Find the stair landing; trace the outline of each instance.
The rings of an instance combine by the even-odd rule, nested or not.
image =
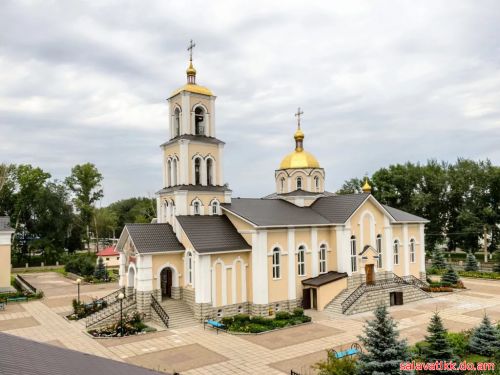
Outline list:
[[[184,301],[180,300],[172,299],[168,298],[161,301],[161,304],[169,316],[169,328],[173,329],[180,328],[195,326],[199,324],[199,323],[194,317],[193,313],[189,307]]]

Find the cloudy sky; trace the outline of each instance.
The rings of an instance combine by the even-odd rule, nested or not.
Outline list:
[[[161,157],[159,145],[167,139],[168,111],[165,100],[170,92],[185,83],[188,40],[196,40],[194,59],[198,83],[210,87],[217,96],[217,137],[225,141],[225,178],[236,196],[261,196],[274,191],[274,171],[283,156],[293,149],[294,113],[299,105],[304,111],[305,148],[316,156],[327,172],[327,189],[336,190],[345,180],[400,161],[424,162],[430,158],[453,161],[458,157],[485,159],[500,165],[500,1],[466,1],[306,1],[302,2],[240,1],[37,1],[1,0],[0,5],[0,162],[35,164],[62,180],[74,164],[93,162],[104,175],[105,204],[125,197],[151,195],[161,187]]]

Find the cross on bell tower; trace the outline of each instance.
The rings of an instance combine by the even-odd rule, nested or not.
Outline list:
[[[305,113],[304,112],[300,110],[302,109],[299,107],[298,106],[297,113],[295,113],[295,117],[297,117],[297,121],[298,129],[300,129],[300,125],[301,115]]]
[[[189,51],[190,55],[190,63],[188,68],[186,72],[187,74],[187,83],[190,84],[196,84],[196,70],[193,66],[192,62],[192,58],[193,48],[197,45],[192,41],[194,40],[190,40],[190,43],[187,49]]]

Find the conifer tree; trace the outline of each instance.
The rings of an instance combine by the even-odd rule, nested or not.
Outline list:
[[[458,283],[459,279],[459,277],[455,270],[454,271],[453,267],[449,266],[447,269],[446,273],[441,276],[441,282],[450,283],[448,284],[454,285]]]
[[[476,257],[471,253],[473,252],[469,252],[466,258],[465,271],[478,271],[478,263]]]
[[[439,249],[437,247],[434,251],[433,257],[432,260],[432,267],[438,269],[444,269],[446,268],[446,264],[443,252]]]
[[[425,342],[429,345],[424,348],[422,355],[422,361],[428,363],[439,361],[450,361],[455,360],[452,349],[446,337],[447,335],[447,331],[444,327],[441,318],[436,311],[432,317],[427,328],[428,335],[425,338]]]
[[[469,342],[469,347],[471,352],[485,356],[492,356],[498,351],[500,351],[500,341],[498,329],[492,325],[490,320],[487,315],[485,315],[480,325],[475,329],[470,337]]]
[[[374,312],[374,319],[367,322],[364,328],[364,335],[358,337],[362,343],[366,351],[359,355],[358,366],[358,374],[362,375],[383,374],[401,374],[400,367],[400,363],[409,358],[406,340],[399,340],[399,333],[396,328],[396,324],[388,313],[386,305],[379,305]]]
[[[106,270],[104,264],[103,258],[102,257],[98,257],[98,262],[95,269],[94,276],[99,279],[102,280],[106,278]]]

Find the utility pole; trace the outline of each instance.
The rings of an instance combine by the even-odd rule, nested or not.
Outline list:
[[[487,225],[484,225],[483,230],[483,240],[484,258],[484,263],[487,263],[488,261],[488,249],[487,251],[488,245],[487,236],[488,232],[487,229]]]

